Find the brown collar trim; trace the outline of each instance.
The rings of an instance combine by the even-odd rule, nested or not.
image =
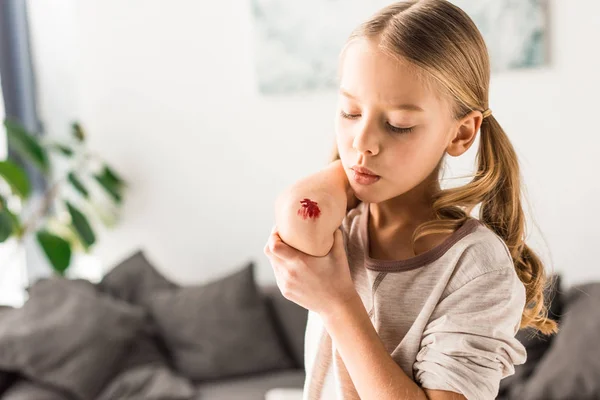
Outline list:
[[[366,268],[374,271],[389,272],[397,272],[409,270],[421,267],[431,263],[442,256],[457,242],[475,230],[482,224],[478,219],[471,217],[441,243],[437,246],[425,252],[404,260],[380,260],[369,257],[368,231],[369,213],[368,203],[362,203],[363,209],[360,222],[361,226],[361,240],[364,251],[364,264]]]

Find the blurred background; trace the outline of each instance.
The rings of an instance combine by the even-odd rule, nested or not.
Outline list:
[[[335,74],[338,53],[352,27],[390,1],[347,1],[225,0],[214,1],[102,0],[1,0],[0,5],[0,117],[7,122],[0,130],[0,223],[0,304],[21,305],[28,295],[23,289],[37,279],[57,275],[99,283],[106,274],[136,253],[174,285],[189,286],[218,281],[252,262],[254,278],[261,287],[274,286],[275,276],[263,250],[274,222],[274,201],[278,193],[302,177],[318,171],[328,163],[334,141],[334,120],[336,99]],[[559,273],[564,289],[600,279],[600,271],[594,249],[600,239],[596,207],[600,192],[597,117],[600,62],[597,42],[600,37],[600,2],[589,0],[486,0],[456,0],[474,19],[486,39],[492,61],[490,108],[509,136],[519,156],[523,181],[528,243],[542,258],[549,274]],[[478,141],[460,158],[448,158],[444,187],[467,182],[451,178],[472,174]]]
[[[96,241],[88,253],[74,252],[70,270],[94,279],[136,249],[144,249],[166,275],[179,282],[202,282],[223,275],[249,259],[256,260],[258,282],[274,282],[274,275],[262,250],[274,221],[273,200],[286,185],[325,166],[334,140],[333,121],[336,96],[333,67],[341,44],[355,23],[387,2],[344,7],[338,2],[230,1],[211,2],[175,1],[54,1],[31,0],[2,2],[3,90],[7,111],[46,140],[70,138],[72,121],[78,121],[86,131],[88,147],[103,158],[129,184],[115,228],[96,226]],[[568,284],[599,277],[591,249],[600,237],[594,223],[599,220],[593,211],[599,189],[596,127],[591,121],[596,112],[600,57],[591,44],[600,36],[599,6],[591,0],[528,2],[457,2],[472,10],[488,43],[495,68],[491,83],[490,108],[508,133],[520,157],[528,216],[528,240],[550,267],[563,273]],[[471,173],[477,142],[468,153],[448,165],[449,176]],[[30,278],[50,271],[32,244],[28,257]],[[52,178],[33,182],[33,193],[51,185]],[[0,132],[0,155],[7,157],[7,141]]]

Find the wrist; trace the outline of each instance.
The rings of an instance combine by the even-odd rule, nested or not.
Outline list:
[[[336,301],[330,301],[322,312],[319,313],[323,322],[326,327],[345,319],[349,313],[350,314],[359,307],[365,308],[358,293],[355,290],[347,296],[338,298]]]

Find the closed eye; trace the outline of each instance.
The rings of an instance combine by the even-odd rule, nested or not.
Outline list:
[[[386,125],[389,130],[395,133],[409,133],[413,131],[414,127],[405,128],[399,127],[389,124],[389,122],[386,122]],[[362,115],[358,114],[348,114],[346,113],[342,110],[340,110],[340,114],[343,118],[350,119],[356,119],[360,117]]]
[[[343,111],[340,111],[341,116],[348,119],[354,119],[360,117],[360,114],[348,114]]]
[[[386,123],[386,124],[390,130],[396,133],[409,133],[413,131],[414,127],[404,128],[394,126],[388,123]]]

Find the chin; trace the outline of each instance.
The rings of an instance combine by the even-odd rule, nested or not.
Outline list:
[[[377,203],[382,201],[382,197],[380,192],[379,194],[377,190],[374,190],[374,186],[365,186],[354,183],[350,183],[353,190],[355,197],[361,201],[365,203]]]
[[[351,184],[356,198],[363,202],[377,204],[386,202],[386,201],[398,198],[404,195],[410,191],[410,189],[407,190],[391,191],[379,188],[379,190],[375,189],[375,186],[364,186],[360,185],[353,183],[355,184]]]

